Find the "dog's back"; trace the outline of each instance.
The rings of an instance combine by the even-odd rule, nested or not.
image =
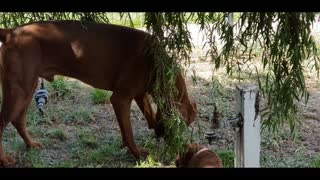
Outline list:
[[[125,88],[134,86],[138,89],[145,89],[148,82],[152,80],[145,78],[151,75],[146,73],[151,72],[152,60],[143,53],[146,47],[150,47],[149,41],[145,41],[148,34],[142,31],[122,26],[89,22],[69,21],[48,21],[44,22],[36,22],[20,26],[13,29],[9,38],[17,38],[14,45],[18,47],[18,41],[21,47],[27,47],[31,48],[31,43],[25,43],[31,41],[41,47],[38,56],[42,57],[43,66],[38,68],[41,69],[40,76],[50,81],[53,80],[54,74],[60,74],[78,79],[97,88],[112,90]],[[116,87],[120,84],[126,84],[126,87]],[[8,47],[13,40],[8,40],[9,44],[4,44]],[[140,79],[136,82],[134,79]]]

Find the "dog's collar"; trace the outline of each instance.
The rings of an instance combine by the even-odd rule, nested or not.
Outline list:
[[[205,151],[206,151],[210,150],[207,148],[203,148],[199,150],[194,154],[193,158],[194,157],[195,157]]]

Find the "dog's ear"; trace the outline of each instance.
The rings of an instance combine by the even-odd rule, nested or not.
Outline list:
[[[198,151],[202,148],[203,148],[201,145],[194,143],[190,144],[188,144],[187,151],[192,154],[196,153]]]
[[[184,147],[185,149],[177,155],[175,162],[176,167],[178,168],[182,168],[187,166],[187,164],[189,156],[190,149],[192,145],[190,144],[185,144]]]

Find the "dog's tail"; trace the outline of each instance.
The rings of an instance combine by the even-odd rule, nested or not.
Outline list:
[[[0,42],[5,43],[7,38],[7,36],[10,32],[10,30],[8,29],[4,29],[0,28]]]

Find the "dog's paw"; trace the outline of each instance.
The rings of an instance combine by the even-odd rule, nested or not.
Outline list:
[[[128,143],[124,142],[122,142],[122,144],[120,146],[121,150],[122,149],[126,148]]]
[[[7,167],[9,167],[15,165],[16,162],[13,157],[5,155],[5,156],[0,157],[0,166]]]
[[[149,152],[143,148],[139,147],[137,147],[136,151],[130,151],[133,156],[138,159],[142,158],[146,158],[149,154]]]
[[[139,147],[141,148],[138,148],[140,153],[140,157],[146,158],[149,154],[149,153],[146,149]]]
[[[26,146],[29,148],[42,149],[46,148],[40,143],[36,142],[32,142],[32,143]]]

